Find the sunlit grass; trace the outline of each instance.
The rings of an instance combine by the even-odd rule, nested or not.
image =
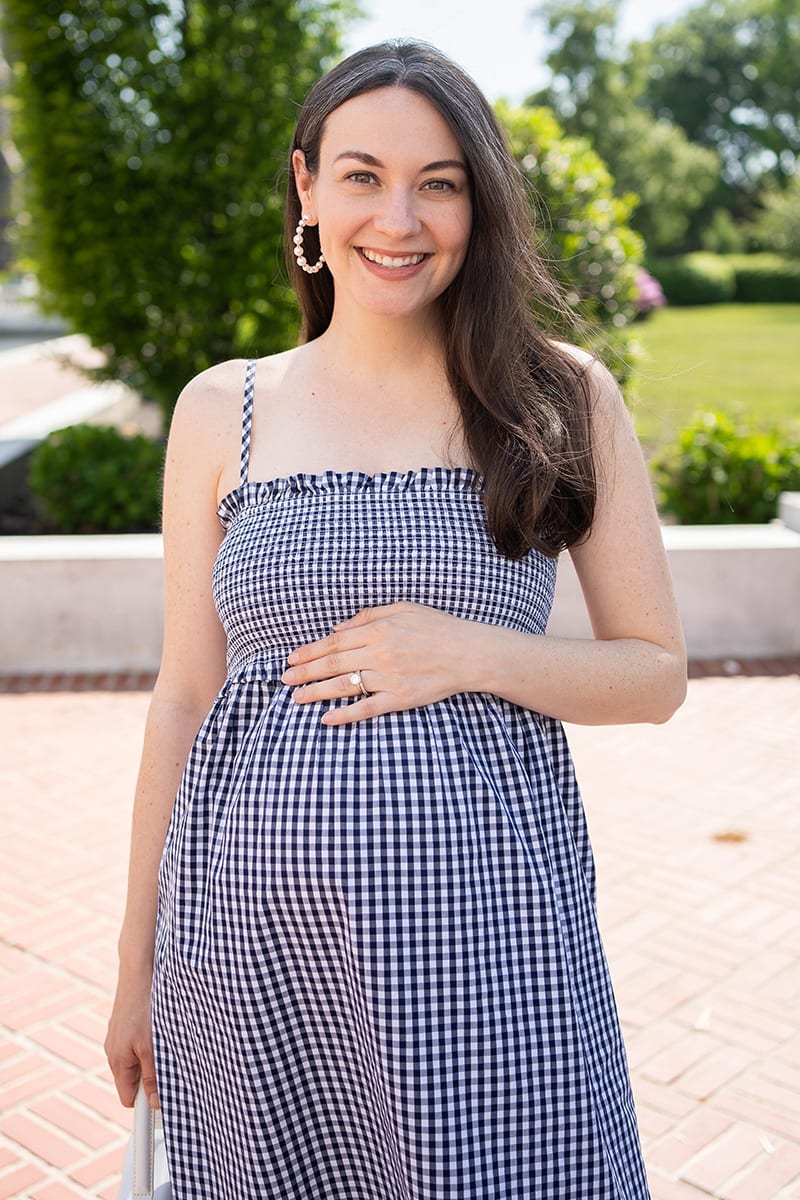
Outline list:
[[[753,304],[661,309],[635,328],[645,353],[638,367],[637,393],[633,408],[639,436],[649,449],[671,440],[700,411],[718,410],[739,417],[752,429],[800,420],[800,305]]]

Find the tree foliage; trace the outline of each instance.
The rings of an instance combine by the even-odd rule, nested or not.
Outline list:
[[[800,92],[797,75],[800,52],[800,0],[714,0],[691,9],[679,19],[658,29],[648,43],[635,47],[633,56],[644,75],[645,98],[655,113],[678,124],[691,140],[716,150],[720,156],[726,178],[733,187],[753,191],[767,173],[782,182],[794,175],[800,150]]]
[[[616,194],[610,173],[586,138],[566,136],[552,112],[545,108],[512,108],[499,103],[496,109],[508,135],[511,150],[531,188],[532,201],[538,212],[539,249],[563,283],[574,309],[587,321],[590,345],[602,339],[604,352],[621,381],[625,381],[631,353],[630,323],[636,318],[637,276],[643,253],[642,239],[628,224],[634,199]]]
[[[532,104],[540,103],[552,108],[568,131],[592,136],[604,127],[611,118],[630,107],[629,84],[618,49],[616,35],[620,0],[542,0],[535,13],[544,23],[550,46],[546,61],[552,75],[549,85],[530,99]]]
[[[776,429],[757,431],[734,422],[721,412],[705,412],[697,415],[693,422],[681,432],[674,444],[666,448],[653,460],[652,467],[662,509],[672,514],[683,524],[718,524],[765,523],[776,517],[780,493],[800,488],[800,439],[796,430]]]
[[[716,185],[721,170],[715,152],[691,143],[679,127],[657,117],[639,103],[641,68],[619,49],[617,31],[619,0],[597,0],[590,4],[569,0],[545,0],[538,10],[552,44],[546,61],[553,74],[550,84],[532,99],[553,107],[568,132],[588,137],[611,171],[619,192],[637,194],[639,201],[631,220],[635,228],[643,235],[651,252],[670,250],[686,240],[693,214],[700,209]]]
[[[711,151],[688,140],[680,128],[665,120],[655,118],[645,110],[631,105],[625,113],[614,117],[596,142],[611,170],[618,190],[636,195],[638,200],[631,222],[641,234],[653,252],[674,250],[684,244],[688,238],[694,215],[700,212],[719,180],[720,168],[717,156]]]
[[[141,434],[126,434],[113,427],[83,423],[54,431],[33,450],[28,485],[45,520],[45,527],[67,534],[86,533],[155,532],[160,524],[164,446]]]
[[[762,197],[763,208],[754,222],[750,233],[758,248],[800,260],[800,175],[795,175],[783,190],[775,188],[767,191]]]
[[[281,243],[282,205],[278,187],[298,103],[339,47],[338,26],[346,0],[225,0],[3,0],[4,41],[13,76],[13,135],[25,164],[24,210],[20,215],[23,245],[38,276],[43,302],[109,352],[105,374],[126,380],[168,408],[189,376],[212,363],[257,347],[260,354],[285,347],[296,329],[295,305],[283,278]]]

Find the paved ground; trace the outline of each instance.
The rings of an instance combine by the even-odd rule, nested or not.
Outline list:
[[[102,355],[91,349],[85,339],[65,336],[40,343],[35,343],[3,351],[0,355],[0,425],[13,421],[45,405],[87,386],[87,379],[80,368],[99,366],[103,360]]]
[[[749,664],[747,676],[721,677],[735,663],[697,667],[686,706],[668,726],[569,730],[589,812],[600,876],[600,915],[625,1028],[654,1200],[800,1200],[800,683],[796,664]],[[110,681],[52,678],[0,681],[0,1028],[0,1199],[53,1200],[113,1198],[129,1121],[116,1099],[101,1051],[115,970],[115,944],[123,897],[130,805],[150,680],[133,676]],[[68,349],[80,362],[86,347],[71,340],[47,349],[0,353],[0,426],[85,385],[85,377],[53,361],[52,352]]]
[[[654,1200],[796,1200],[800,1193],[800,677],[790,675],[694,679],[685,708],[666,726],[570,730],[592,828],[600,875],[600,914],[626,1034]],[[148,693],[134,690],[1,694],[0,719],[5,744],[0,769],[0,922],[0,1018],[4,1027],[0,1049],[0,1199],[59,1200],[113,1197],[128,1122],[115,1097],[101,1050],[114,975],[115,942],[123,895],[129,809]]]

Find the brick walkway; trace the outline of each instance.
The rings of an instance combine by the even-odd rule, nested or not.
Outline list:
[[[583,785],[599,868],[601,919],[625,1028],[654,1200],[799,1200],[800,1191],[800,678],[786,675],[693,679],[687,704],[667,726],[569,730]],[[0,1019],[4,1027],[0,1049],[0,1196],[44,1200],[113,1197],[129,1119],[117,1103],[101,1050],[114,976],[115,943],[123,896],[130,803],[148,692],[63,691],[0,695],[0,723],[5,739],[0,781],[1,867]]]
[[[86,340],[78,336],[67,336],[46,342],[36,343],[0,354],[0,393],[2,400],[0,407],[0,424],[11,421],[35,411],[41,407],[87,386],[87,378],[80,368],[99,366],[103,361],[103,355],[91,348]]]
[[[695,664],[688,702],[668,726],[570,730],[592,830],[600,877],[600,915],[624,1024],[654,1200],[800,1200],[800,683],[797,663]],[[0,1200],[83,1200],[114,1197],[129,1118],[118,1104],[101,1052],[115,971],[115,944],[123,898],[130,803],[151,680],[133,677],[0,679],[0,724],[4,737],[0,788]],[[55,361],[54,350],[82,365],[97,361],[79,339],[0,354],[0,422],[9,421],[85,385],[85,377]]]

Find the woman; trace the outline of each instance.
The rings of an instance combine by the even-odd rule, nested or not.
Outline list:
[[[413,1200],[641,1200],[647,1193],[619,1027],[595,920],[593,863],[582,809],[560,722],[665,721],[685,695],[685,652],[645,468],[618,389],[597,361],[548,337],[531,316],[531,298],[557,306],[557,293],[534,254],[524,191],[491,108],[463,72],[427,45],[391,42],[354,54],[315,85],[300,114],[291,160],[287,215],[306,336],[303,345],[257,363],[226,362],[193,379],[179,399],[170,436],[163,507],[167,596],[163,663],[152,700],[135,806],[129,896],[120,943],[120,980],[106,1047],[123,1104],[131,1104],[140,1072],[152,1103],[161,1103],[176,1197]],[[559,639],[545,635],[559,550],[570,548],[593,622],[595,641]]]

